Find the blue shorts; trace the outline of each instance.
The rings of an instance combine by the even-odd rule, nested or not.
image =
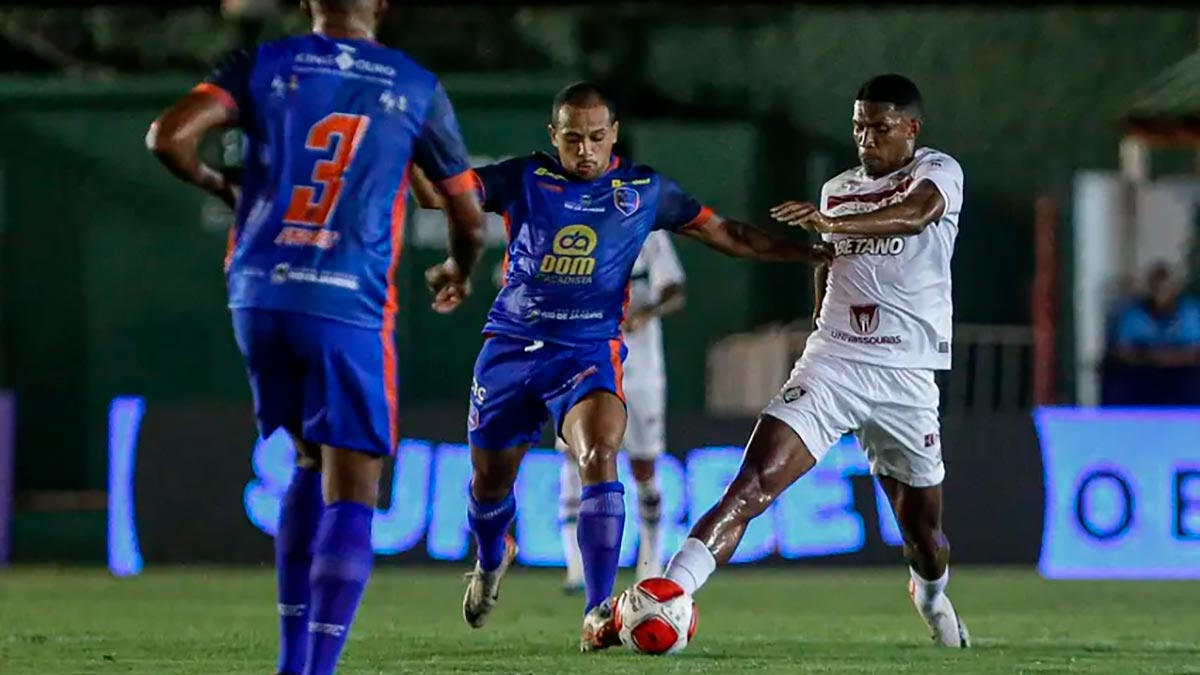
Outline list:
[[[235,338],[245,361],[252,391],[259,432],[264,439],[281,427],[312,443],[381,455],[390,455],[397,447],[397,377],[395,347],[392,330],[373,330],[308,315],[264,310],[241,309],[232,311]]]
[[[583,346],[566,346],[495,334],[487,339],[475,363],[468,419],[468,434],[471,445],[480,449],[496,451],[538,442],[548,416],[553,416],[556,433],[561,434],[561,426],[566,415],[574,405],[591,392],[599,390],[612,392],[624,402],[622,365],[627,352],[622,340],[603,341]]]

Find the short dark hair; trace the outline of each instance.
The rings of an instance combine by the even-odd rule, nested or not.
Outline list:
[[[884,74],[873,77],[862,85],[859,89],[856,96],[857,101],[892,104],[898,110],[916,116],[922,113],[923,101],[918,87],[907,77],[897,74]]]
[[[615,122],[617,118],[617,110],[612,100],[597,84],[587,81],[580,81],[567,86],[558,92],[553,101],[551,112],[551,123],[556,124],[558,114],[561,108],[566,105],[583,108],[599,105],[606,107],[609,113],[610,122]]]

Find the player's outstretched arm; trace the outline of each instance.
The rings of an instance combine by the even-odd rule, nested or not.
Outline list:
[[[198,150],[200,141],[209,131],[230,126],[235,122],[236,110],[208,91],[196,90],[178,100],[152,123],[145,140],[148,149],[176,176],[220,198],[231,207],[236,203],[238,187],[235,181],[201,161]]]
[[[830,253],[828,246],[800,241],[762,229],[748,223],[730,219],[714,214],[706,222],[685,228],[681,233],[700,241],[711,248],[731,256],[764,261],[820,263],[829,259]]]
[[[817,206],[807,202],[789,201],[771,208],[771,216],[778,221],[794,226],[821,233],[861,236],[899,236],[920,234],[930,224],[941,218],[946,208],[945,200],[940,190],[930,181],[921,181],[902,201],[870,212],[834,217],[823,215]]]

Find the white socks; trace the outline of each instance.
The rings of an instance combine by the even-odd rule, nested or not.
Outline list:
[[[921,609],[929,610],[938,596],[943,595],[949,580],[949,567],[947,567],[941,578],[932,581],[924,579],[910,565],[909,569],[912,582],[914,603]]]
[[[704,584],[716,568],[716,561],[712,554],[700,540],[693,538],[688,538],[669,562],[665,576],[679,584],[690,594],[694,595]]]
[[[661,576],[662,572],[662,564],[660,548],[661,495],[656,480],[637,483],[637,492],[639,503],[640,535],[636,576],[638,580]]]

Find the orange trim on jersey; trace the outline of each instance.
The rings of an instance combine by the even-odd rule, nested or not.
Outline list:
[[[701,206],[701,208],[697,215],[690,221],[681,227],[680,230],[696,227],[700,227],[708,223],[714,215],[714,211],[710,208],[706,206]]]
[[[473,171],[469,169],[456,175],[437,182],[437,186],[443,195],[453,196],[474,190],[479,182]]]
[[[228,230],[226,245],[226,250],[224,258],[224,271],[228,272],[231,266],[233,258],[235,253],[237,241],[237,234],[236,225],[231,225]]]
[[[481,179],[473,169],[469,171],[475,188],[478,191],[481,204],[486,202],[487,193],[486,192],[486,187]]]
[[[623,388],[623,363],[621,357],[621,353],[622,341],[618,339],[613,339],[609,341],[610,347],[611,362],[614,370],[615,395],[623,402],[626,400]]]
[[[192,91],[196,93],[201,93],[208,94],[217,98],[222,105],[233,111],[238,111],[238,106],[236,100],[228,91],[221,87],[212,83],[204,82],[195,86]]]
[[[403,247],[403,237],[405,222],[410,164],[404,170],[402,180],[393,202],[391,225],[391,235],[392,253],[387,275],[387,290],[385,304],[383,311],[383,324],[380,333],[383,350],[383,371],[385,397],[388,410],[389,442],[390,453],[396,452],[399,427],[397,363],[395,345],[395,327],[396,315],[399,308],[398,295],[395,279]]]

